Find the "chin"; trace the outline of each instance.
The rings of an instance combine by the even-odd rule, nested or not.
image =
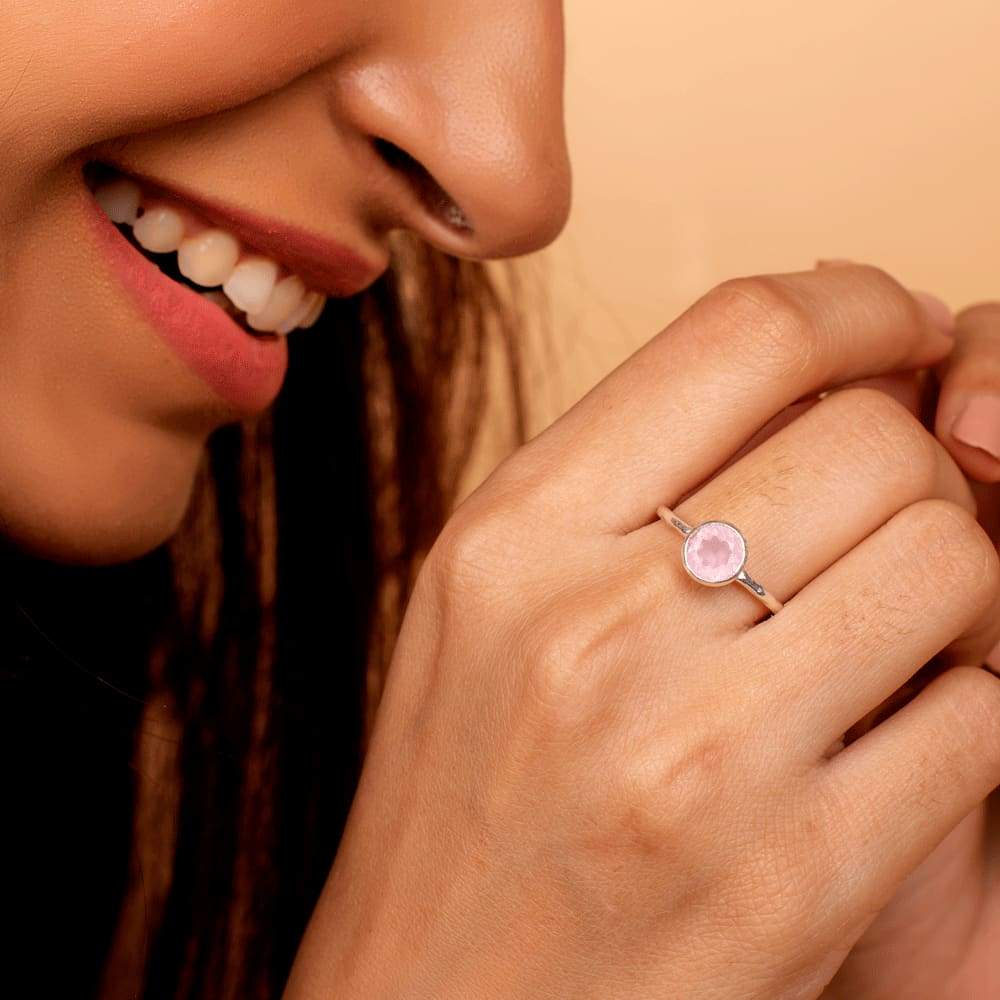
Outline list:
[[[176,534],[189,504],[203,446],[189,441],[161,441],[159,449],[147,447],[139,451],[104,447],[71,463],[20,463],[16,482],[0,482],[0,522],[5,540],[26,554],[68,565],[110,565],[126,562],[150,553]]]
[[[151,512],[153,516],[129,517],[129,511],[115,525],[103,524],[94,526],[88,531],[71,519],[67,524],[50,524],[42,531],[36,531],[13,541],[27,554],[64,565],[103,566],[125,563],[148,554],[168,540],[175,533],[181,522],[186,507],[181,506],[174,510],[159,510]]]
[[[103,503],[92,519],[86,520],[87,510],[76,507],[64,511],[61,517],[56,513],[44,523],[15,525],[15,529],[9,539],[16,547],[27,554],[60,564],[102,566],[128,562],[148,554],[168,540],[177,531],[187,507],[187,496],[171,506],[158,505],[154,508],[137,509],[124,503],[118,512],[109,511],[109,504]]]

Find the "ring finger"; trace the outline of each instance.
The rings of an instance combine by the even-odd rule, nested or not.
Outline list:
[[[785,601],[907,505],[928,498],[949,500],[975,512],[970,486],[947,451],[902,405],[877,389],[847,389],[830,395],[716,476],[675,508],[676,515],[693,525],[710,520],[729,521],[747,538],[747,571],[781,601]],[[680,538],[658,520],[624,537],[629,557],[661,568],[716,627],[746,628],[767,614],[763,605],[742,587],[707,588],[686,577],[680,558]]]

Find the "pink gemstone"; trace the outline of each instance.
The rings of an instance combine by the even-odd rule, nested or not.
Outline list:
[[[690,574],[702,583],[717,584],[731,581],[738,575],[746,560],[746,547],[744,537],[732,526],[722,522],[706,522],[693,529],[686,539],[684,545],[684,562]]]

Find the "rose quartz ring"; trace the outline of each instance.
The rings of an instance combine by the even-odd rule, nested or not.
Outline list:
[[[657,508],[657,515],[669,526],[673,527],[685,537],[682,553],[682,559],[685,570],[697,582],[706,586],[721,586],[734,582],[739,583],[760,601],[774,614],[781,610],[782,604],[747,573],[745,566],[747,558],[747,546],[745,538],[736,527],[726,521],[708,521],[692,527],[676,516],[667,507]]]

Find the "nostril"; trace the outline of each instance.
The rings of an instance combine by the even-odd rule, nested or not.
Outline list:
[[[421,202],[427,209],[454,229],[465,232],[472,232],[472,227],[462,210],[421,164],[404,150],[388,140],[380,138],[374,138],[373,143],[376,150],[384,161],[395,171],[404,175]]]

